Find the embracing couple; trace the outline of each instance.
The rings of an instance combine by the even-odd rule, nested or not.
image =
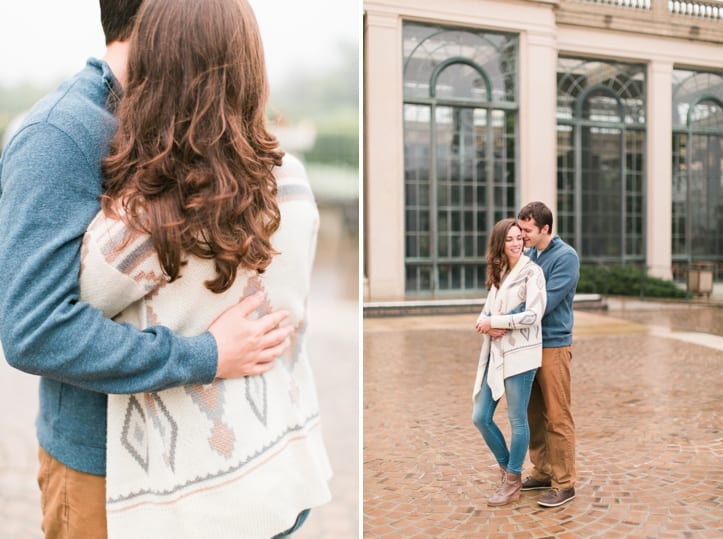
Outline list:
[[[319,224],[318,211],[302,165],[283,152],[264,124],[268,92],[263,49],[255,17],[247,0],[100,0],[107,49],[103,59],[90,59],[84,69],[33,108],[7,145],[0,166],[0,338],[9,364],[40,377],[40,410],[36,424],[39,446],[42,528],[47,538],[161,537],[268,538],[289,536],[305,521],[310,509],[328,501],[330,469],[319,426],[319,408],[305,343],[310,278]]]
[[[575,495],[575,435],[571,404],[571,380],[573,301],[579,276],[579,260],[576,251],[556,235],[552,236],[553,218],[551,210],[542,202],[532,202],[522,208],[516,219],[504,219],[495,224],[489,239],[486,260],[488,297],[474,327],[483,337],[474,390],[473,420],[499,465],[499,480],[495,491],[487,503],[491,506],[502,506],[519,499],[520,491],[543,489],[547,490],[537,501],[542,507],[555,507],[571,501]],[[502,395],[506,396],[511,435],[509,447],[493,416]],[[522,481],[522,468],[528,447],[533,468],[529,476]]]

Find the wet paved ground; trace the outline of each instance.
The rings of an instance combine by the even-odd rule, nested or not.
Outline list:
[[[334,221],[339,217],[332,212],[323,212],[314,278],[309,349],[315,371],[322,416],[322,426],[334,473],[331,484],[333,502],[313,510],[304,527],[293,537],[300,539],[355,539],[359,537],[359,420],[359,369],[358,263],[356,242],[342,231]],[[37,446],[33,424],[37,408],[37,378],[11,369],[0,354],[0,497],[0,539],[39,539],[42,535],[40,529],[39,493],[35,482]]]
[[[573,404],[577,427],[577,498],[558,508],[544,509],[535,502],[544,491],[524,492],[519,502],[495,509],[485,505],[497,476],[497,465],[471,421],[472,391],[480,338],[471,330],[475,315],[461,315],[364,319],[363,525],[365,538],[678,538],[723,538],[723,427],[721,419],[723,384],[723,332],[721,326],[722,307],[696,308],[615,302],[608,313],[577,312],[573,358]],[[504,403],[496,413],[501,426],[509,437]]]
[[[719,336],[723,336],[723,297],[708,301],[702,300],[690,303],[675,301],[666,302],[654,301],[642,301],[638,299],[626,298],[610,298],[605,301],[608,308],[607,314],[611,316],[641,323],[652,327],[654,331],[668,331],[673,330],[678,332],[702,332]]]

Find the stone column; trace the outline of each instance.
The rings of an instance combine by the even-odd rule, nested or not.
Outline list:
[[[364,172],[363,176],[364,194],[364,263],[366,300],[401,299],[404,295],[404,188],[403,135],[402,56],[402,31],[401,19],[397,14],[369,9],[365,12],[364,35]]]
[[[672,77],[673,63],[654,59],[649,65],[648,71],[647,106],[647,150],[646,209],[647,214],[645,235],[646,245],[646,262],[650,276],[668,279],[672,278],[672,118],[671,112],[672,102]]]
[[[547,29],[541,28],[521,34],[520,49],[520,88],[519,92],[520,110],[519,114],[521,178],[520,205],[536,200],[544,201],[556,214],[557,197],[556,166],[556,82],[557,54],[554,28]]]

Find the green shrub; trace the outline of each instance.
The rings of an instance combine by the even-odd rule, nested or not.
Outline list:
[[[305,153],[304,157],[309,162],[342,165],[346,165],[354,167],[358,167],[359,161],[359,139],[357,133],[318,133],[313,147]]]
[[[577,293],[597,293],[605,295],[637,296],[667,298],[679,298],[686,297],[686,291],[678,287],[674,282],[647,275],[639,266],[629,265],[612,265],[608,266],[584,264],[581,267],[580,278],[577,288]]]

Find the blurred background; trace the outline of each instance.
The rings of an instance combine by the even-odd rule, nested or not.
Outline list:
[[[359,537],[359,306],[358,212],[359,196],[359,65],[360,9],[357,0],[309,0],[305,2],[250,0],[262,32],[271,89],[269,124],[286,151],[299,157],[305,164],[320,209],[321,225],[313,280],[309,345],[317,378],[324,434],[334,470],[332,484],[333,502],[315,510],[297,537],[345,539]],[[0,141],[4,142],[30,106],[64,79],[81,69],[89,56],[103,56],[104,44],[97,0],[58,2],[48,0],[0,3],[0,122]],[[2,358],[0,364],[0,481],[0,539],[41,538],[39,500],[35,479],[36,463],[36,443],[33,422],[37,405],[36,378],[11,369]]]

